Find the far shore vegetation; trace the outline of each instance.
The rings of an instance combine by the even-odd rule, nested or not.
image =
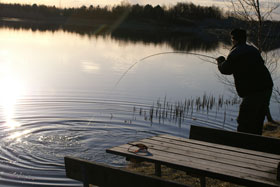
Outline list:
[[[0,17],[18,18],[52,22],[60,22],[60,23],[74,19],[84,20],[89,21],[86,23],[112,23],[118,21],[148,21],[159,24],[182,24],[193,25],[196,20],[200,20],[205,18],[222,19],[223,17],[223,12],[217,7],[207,7],[197,6],[191,3],[179,3],[173,7],[168,8],[159,6],[159,5],[154,7],[148,4],[144,6],[137,4],[133,5],[122,3],[123,4],[111,7],[109,6],[102,7],[98,6],[88,6],[90,7],[83,6],[79,8],[67,8],[61,9],[54,6],[49,6],[33,4],[34,5],[8,4],[0,4]]]
[[[180,36],[184,34],[196,34],[201,40],[205,40],[209,42],[218,41],[222,41],[229,44],[228,32],[234,27],[246,27],[246,21],[239,18],[228,12],[225,12],[219,8],[214,6],[207,7],[196,5],[192,3],[179,3],[170,7],[163,6],[141,5],[137,4],[133,5],[125,3],[114,6],[83,6],[79,8],[58,8],[54,6],[36,5],[8,4],[0,3],[0,26],[5,27],[11,27],[17,29],[24,28],[22,29],[43,30],[57,30],[62,29],[68,31],[91,35],[96,34],[106,34],[114,32],[118,34],[120,33],[128,35],[141,33],[141,37],[145,37],[145,33],[158,33],[165,34],[164,37],[176,36]],[[278,21],[267,20],[263,23],[269,28],[270,35],[269,38],[275,42],[275,33],[279,33],[280,25]],[[280,41],[270,45],[270,50],[280,47]],[[272,27],[275,31],[270,31]],[[252,41],[257,40],[252,37]],[[269,32],[264,29],[263,32]]]

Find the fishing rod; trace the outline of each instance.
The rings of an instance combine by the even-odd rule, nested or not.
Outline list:
[[[202,54],[190,52],[182,52],[178,51],[175,51],[171,52],[163,52],[150,55],[140,59],[140,60],[137,61],[128,68],[122,75],[116,83],[114,87],[116,87],[125,76],[134,66],[140,62],[152,57],[162,55],[174,53],[177,54],[187,54],[203,57],[212,59],[216,60],[216,58],[214,57]],[[211,61],[206,61],[208,62],[216,65],[216,63]]]

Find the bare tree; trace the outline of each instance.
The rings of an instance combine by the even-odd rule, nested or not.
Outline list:
[[[245,21],[250,24],[248,26],[253,33],[257,39],[256,46],[260,51],[261,52],[263,52],[263,48],[265,44],[265,42],[271,33],[272,25],[264,31],[265,24],[264,26],[265,21],[269,20],[273,20],[274,11],[280,6],[280,1],[278,0],[262,0],[264,1],[256,0],[230,0],[231,6],[233,9],[234,14],[239,18]]]

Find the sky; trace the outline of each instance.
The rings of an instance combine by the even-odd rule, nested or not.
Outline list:
[[[121,4],[121,2],[127,2],[131,4],[137,4],[144,5],[149,4],[154,6],[159,5],[164,5],[168,7],[169,6],[177,4],[179,2],[191,2],[197,5],[206,6],[214,6],[212,5],[219,7],[224,10],[226,10],[230,9],[230,5],[229,4],[230,0],[0,0],[1,3],[12,3],[31,4],[35,4],[39,5],[44,4],[44,5],[53,6],[53,5],[60,8],[79,7],[83,6],[83,5],[87,6],[87,7],[91,5],[95,6],[100,5],[100,6],[111,5],[111,6]],[[280,5],[280,0],[260,0],[261,3],[265,3],[267,7],[267,5],[277,2]],[[277,13],[273,15],[274,19],[280,20],[280,7],[275,11]]]
[[[87,6],[92,5],[102,5],[100,6],[109,5],[114,5],[119,4],[122,2],[127,2],[131,4],[140,4],[144,5],[146,4],[150,4],[154,6],[157,5],[164,5],[168,6],[169,5],[173,5],[179,2],[191,2],[191,1],[177,0],[126,0],[78,0],[0,0],[0,2],[5,3],[15,3],[32,4],[36,3],[37,4],[54,5],[57,7],[79,7],[83,5]],[[225,4],[223,0],[194,0],[196,1],[192,1],[195,4],[205,5],[207,6],[216,5],[216,6]]]

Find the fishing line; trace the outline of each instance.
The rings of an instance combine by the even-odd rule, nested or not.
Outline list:
[[[190,52],[182,52],[178,51],[174,51],[172,52],[163,52],[150,55],[140,59],[140,60],[137,61],[128,68],[122,75],[116,83],[114,87],[118,86],[118,85],[120,82],[133,67],[140,62],[152,57],[162,55],[175,53],[176,54],[188,54],[202,57],[209,58],[216,60],[216,58],[214,57],[202,54]],[[211,61],[205,61],[211,63],[216,65],[216,63]]]

